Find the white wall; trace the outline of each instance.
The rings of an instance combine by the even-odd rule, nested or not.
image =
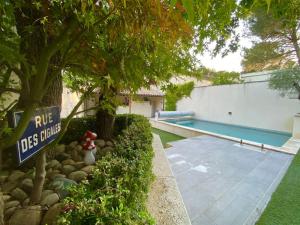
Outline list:
[[[248,83],[231,85],[213,86],[202,87],[194,88],[191,94],[190,98],[184,98],[177,103],[177,110],[188,111],[190,110],[195,112],[195,117],[199,119],[207,120],[226,123],[274,130],[292,132],[293,128],[293,118],[295,114],[300,112],[300,101],[296,99],[291,99],[287,97],[281,97],[278,92],[268,88],[268,82],[256,82],[254,83]],[[231,115],[227,112],[232,112],[232,115]]]
[[[79,101],[80,99],[80,95],[76,93],[72,92],[71,91],[71,90],[64,86],[63,89],[62,100],[61,117],[62,118],[64,118],[68,116],[75,106]],[[83,104],[82,104],[78,111],[82,111],[84,107]],[[78,115],[75,117],[79,117],[83,115],[83,114],[82,115]]]
[[[131,105],[131,113],[135,114],[139,114],[144,116],[147,117],[151,117],[152,108],[150,102],[151,101],[142,101],[144,102],[137,101],[139,102],[133,101]],[[129,113],[129,107],[127,106],[119,106],[117,109],[117,114]]]

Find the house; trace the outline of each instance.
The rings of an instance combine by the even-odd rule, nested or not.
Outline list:
[[[157,86],[152,86],[148,89],[146,88],[142,88],[135,93],[136,94],[131,94],[127,91],[123,91],[119,93],[117,99],[120,104],[117,108],[117,114],[124,114],[128,113],[139,114],[149,118],[154,116],[156,112],[164,109],[164,94]],[[93,107],[97,104],[99,96],[95,93],[93,97],[88,99],[84,103],[84,109],[88,109]],[[91,116],[96,114],[95,110],[85,112],[85,116]]]
[[[121,114],[128,113],[138,114],[142,115],[146,117],[154,117],[155,113],[155,112],[160,111],[164,109],[164,93],[157,88],[153,86],[150,89],[142,88],[133,96],[131,96],[129,92],[124,91],[119,94],[118,98],[123,104],[117,108],[117,114]]]

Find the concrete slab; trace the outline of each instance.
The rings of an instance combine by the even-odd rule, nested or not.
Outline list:
[[[246,225],[255,224],[255,222],[263,210],[287,169],[292,160],[293,155],[285,154],[280,152],[268,151],[263,151],[259,148],[241,145],[229,140],[220,139],[215,137],[203,135],[203,136],[189,138],[172,143],[172,147],[167,150],[166,153],[190,218],[193,225]]]

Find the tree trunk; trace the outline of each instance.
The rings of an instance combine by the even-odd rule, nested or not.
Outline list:
[[[0,189],[0,225],[4,225],[4,204],[3,195]]]
[[[106,140],[111,140],[113,136],[113,131],[115,119],[115,114],[117,113],[111,113],[104,109],[101,109],[97,111],[96,118],[96,123],[98,138]]]
[[[41,199],[41,196],[43,188],[46,175],[45,164],[46,166],[46,153],[45,151],[41,151],[36,160],[36,173],[35,177],[34,184],[30,198],[30,204],[34,205],[39,203]]]
[[[296,51],[297,61],[298,65],[300,66],[300,48],[298,42],[297,31],[295,27],[292,32],[291,39],[292,37],[292,42],[294,47],[295,53]]]
[[[32,204],[36,204],[40,202],[43,188],[45,180],[46,172],[45,168],[46,164],[46,151],[42,151],[36,160],[36,173],[34,181],[34,184],[30,198],[31,205]],[[47,91],[47,92],[43,98],[42,103],[43,106],[59,106],[61,109],[62,95],[63,88],[62,81],[62,77],[60,72],[55,78]],[[48,74],[50,74],[54,71],[49,71]]]
[[[103,87],[102,93],[100,93],[99,100],[99,106],[103,106],[97,111],[96,116],[96,126],[98,137],[98,138],[106,140],[111,140],[113,136],[114,122],[115,122],[116,108],[117,108],[116,103],[117,90],[116,88],[111,86],[107,89]]]

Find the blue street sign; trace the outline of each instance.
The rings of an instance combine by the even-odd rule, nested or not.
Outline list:
[[[58,106],[40,108],[36,110],[27,127],[21,138],[18,140],[16,145],[17,149],[18,160],[20,164],[31,157],[42,149],[46,145],[50,143],[56,139],[61,129],[60,115],[60,111]],[[18,124],[24,111],[19,111],[17,112],[13,112],[13,124],[15,128]]]

